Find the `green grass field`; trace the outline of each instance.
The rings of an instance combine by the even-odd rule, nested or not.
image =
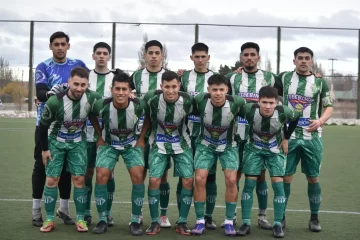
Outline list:
[[[115,220],[115,226],[109,229],[106,234],[100,236],[90,233],[77,233],[74,226],[65,226],[60,219],[56,219],[56,230],[48,234],[41,233],[37,227],[33,227],[31,223],[31,177],[33,165],[34,129],[35,119],[0,119],[0,212],[3,221],[0,225],[0,239],[123,239],[133,239],[128,230],[128,223],[131,213],[130,202],[131,183],[123,162],[119,162],[116,168],[116,190],[112,213]],[[359,239],[360,231],[360,157],[357,151],[360,146],[360,127],[340,126],[326,126],[324,132],[324,157],[321,174],[322,192],[322,201],[320,218],[323,231],[319,233],[311,233],[307,227],[310,213],[308,212],[307,183],[304,176],[298,171],[293,182],[287,215],[287,227],[285,231],[286,239]],[[221,170],[218,174],[218,194],[217,207],[214,213],[214,219],[219,225],[224,219],[225,210],[224,193],[224,181]],[[272,239],[272,232],[260,229],[255,225],[256,221],[257,210],[254,208],[252,216],[252,232],[246,239]],[[170,177],[171,189],[171,196],[169,210],[169,216],[171,223],[175,223],[177,214],[176,201],[175,195],[177,179]],[[169,229],[164,229],[155,237],[145,236],[139,238],[171,239],[178,239],[187,237],[176,234],[173,227]],[[210,240],[214,239],[225,238],[222,228],[214,231],[209,231],[203,236],[193,238]],[[144,231],[148,226],[150,218],[147,202],[144,206]],[[270,187],[268,217],[271,222],[273,218],[272,203],[272,191]],[[189,218],[189,228],[194,225],[194,208],[191,208]],[[96,204],[92,203],[93,221],[97,222]],[[71,203],[72,216],[74,216],[75,205]],[[238,217],[241,217],[241,209],[238,209]],[[255,199],[254,205],[256,209],[257,204]],[[244,184],[241,180],[241,190]],[[94,228],[93,223],[89,229]]]

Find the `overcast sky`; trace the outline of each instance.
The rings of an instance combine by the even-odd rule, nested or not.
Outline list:
[[[104,21],[133,22],[231,24],[271,26],[298,26],[352,28],[360,28],[360,4],[354,0],[333,1],[333,0],[273,1],[258,0],[252,1],[176,0],[159,1],[153,0],[140,0],[136,1],[124,0],[119,1],[109,0],[104,5],[99,1],[67,0],[57,1],[39,0],[31,2],[23,0],[16,0],[2,4],[0,11],[0,20],[49,20],[72,21],[89,21],[93,22]],[[293,69],[292,59],[294,50],[299,47],[306,46],[314,50],[316,60],[323,65],[328,75],[331,73],[331,63],[327,58],[335,58],[339,59],[334,64],[335,71],[345,74],[357,75],[359,31],[291,29],[282,29],[281,56],[281,71]],[[192,68],[192,63],[189,59],[190,49],[194,42],[194,26],[124,25],[117,24],[116,67],[134,71],[137,67],[137,52],[141,46],[143,33],[147,33],[150,39],[156,39],[167,45],[168,49],[169,66],[173,70],[180,68]],[[218,70],[220,64],[232,65],[238,60],[241,44],[247,41],[253,41],[260,44],[262,59],[269,58],[272,63],[273,71],[276,72],[276,53],[277,49],[276,36],[276,28],[248,28],[200,26],[199,33],[199,40],[207,44],[210,48],[210,65]],[[111,24],[73,24],[35,23],[34,60],[34,66],[51,56],[48,46],[49,36],[56,31],[64,31],[70,35],[71,50],[67,53],[69,57],[82,59],[91,69],[95,66],[91,59],[92,47],[97,41],[104,41],[111,44]],[[9,61],[13,68],[27,71],[29,56],[29,23],[8,23],[0,22],[0,55]],[[26,72],[23,79],[27,78]]]

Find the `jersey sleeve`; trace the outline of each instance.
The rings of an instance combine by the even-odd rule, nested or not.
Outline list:
[[[239,96],[233,96],[236,104],[240,107],[238,108],[241,109],[246,103],[246,101],[243,97]]]
[[[101,111],[103,107],[104,99],[100,99],[96,101],[92,106],[91,111],[93,115],[98,116],[99,116]]]
[[[250,112],[252,107],[254,103],[248,103],[246,104],[241,107],[238,115],[241,117],[246,118],[246,115]],[[249,121],[248,118],[247,120]]]
[[[48,77],[46,71],[46,65],[44,63],[40,63],[36,68],[35,75],[35,85],[41,84],[45,84],[48,85]]]
[[[136,70],[130,77],[131,81],[130,88],[133,90],[135,90],[135,78]]]
[[[225,77],[228,81],[228,93],[226,94],[230,95],[234,94],[232,92],[231,80],[230,82],[231,77],[235,74],[235,72],[231,72],[227,74],[226,73]]]
[[[275,81],[274,86],[278,91],[279,96],[283,96],[283,78],[286,73],[287,72],[283,72],[281,73],[275,77]]]
[[[56,94],[48,99],[44,107],[41,117],[40,122],[45,126],[50,126],[50,125],[54,120],[55,122],[56,112],[59,106],[58,101]]]
[[[332,107],[332,100],[329,89],[327,82],[322,78],[321,79],[321,91],[320,96],[322,103],[323,107]]]
[[[292,122],[296,120],[297,118],[298,120],[299,114],[299,113],[293,110],[286,106],[283,106],[284,110],[284,114],[286,118],[286,120]]]
[[[151,98],[155,95],[154,92],[155,94],[155,90],[150,90],[152,91],[148,91],[144,96],[143,99],[147,104],[150,99]]]

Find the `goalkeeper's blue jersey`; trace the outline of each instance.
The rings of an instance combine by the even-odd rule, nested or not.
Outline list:
[[[66,58],[66,61],[63,63],[58,63],[53,60],[53,58],[49,58],[38,65],[36,69],[35,76],[35,85],[42,84],[46,84],[49,90],[56,84],[67,86],[68,80],[69,79],[71,70],[76,67],[83,67],[89,71],[84,62],[80,60],[76,59]],[[45,104],[43,101],[37,108],[37,118],[36,125],[39,126],[40,122],[41,115]]]

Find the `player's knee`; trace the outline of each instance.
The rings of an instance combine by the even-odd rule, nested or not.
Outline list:
[[[190,189],[194,188],[193,187],[193,178],[182,178],[182,184],[183,188]]]
[[[47,187],[51,187],[52,188],[57,186],[59,182],[60,178],[61,177],[51,178],[52,177],[47,177],[46,180],[46,185]]]
[[[158,189],[160,186],[161,180],[160,178],[156,178],[150,177],[149,182],[149,188],[152,189]]]
[[[293,176],[294,175],[289,175],[291,176],[284,176],[283,179],[284,183],[291,183]]]
[[[72,180],[73,180],[74,187],[79,188],[83,188],[84,186],[84,181],[85,177],[83,176],[72,176]]]
[[[207,176],[206,176],[202,174],[196,174],[195,180],[195,184],[197,188],[204,188],[206,183]]]
[[[317,183],[318,181],[319,183],[319,177],[311,177],[307,176],[308,183],[313,184]]]
[[[108,169],[104,168],[97,168],[96,171],[96,183],[99,184],[107,184],[107,182],[109,178],[111,173]]]
[[[130,173],[131,179],[133,184],[142,184],[144,181],[143,172],[144,172],[142,167],[135,167]]]
[[[278,182],[283,182],[283,177],[279,176],[272,176],[271,179],[272,184],[273,183]]]
[[[235,187],[236,189],[237,177],[236,175],[235,175],[229,175],[225,177],[225,183],[227,187]]]
[[[206,182],[208,183],[211,182],[215,182],[216,180],[216,173],[212,174],[208,174]]]
[[[266,180],[265,177],[265,171],[261,171],[261,173],[257,180],[257,182],[261,182],[260,183],[265,181]]]

